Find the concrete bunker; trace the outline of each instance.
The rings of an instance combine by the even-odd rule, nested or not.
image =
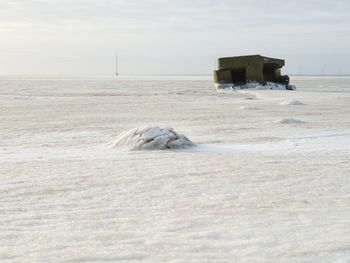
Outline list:
[[[285,85],[288,90],[289,84],[289,77],[286,75],[281,75],[281,68],[285,65],[285,61],[281,59],[266,57],[259,55],[250,55],[246,56],[228,57],[218,58],[217,63],[217,70],[214,71],[214,80],[216,84],[229,84],[238,86],[247,84],[250,82],[256,82],[264,85],[269,82]]]

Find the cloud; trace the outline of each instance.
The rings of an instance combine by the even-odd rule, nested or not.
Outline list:
[[[260,53],[286,57],[296,54],[318,54],[334,52],[335,46],[337,54],[348,54],[348,47],[350,43],[350,1],[344,0],[333,1],[327,0],[296,0],[292,1],[262,0],[223,0],[219,1],[207,0],[92,0],[0,0],[0,39],[2,46],[0,53],[3,59],[0,63],[13,64],[13,54],[26,54],[30,56],[34,51],[42,57],[55,57],[69,55],[79,60],[87,56],[109,56],[108,52],[118,45],[127,59],[128,70],[132,71],[132,64],[137,60],[143,63],[142,68],[151,60],[164,66],[170,60],[175,61],[169,69],[183,68],[178,57],[189,62],[188,67],[198,68],[194,61],[199,57],[207,59],[209,68],[215,56],[254,53]],[[95,67],[103,68],[99,61]],[[154,68],[168,68],[162,66]],[[95,60],[101,61],[100,57]]]
[[[89,0],[77,0],[73,1],[63,0],[0,0],[0,19],[2,27],[11,25],[12,29],[24,27],[28,30],[39,28],[64,28],[68,30],[75,28],[101,28],[106,27],[129,30],[137,29],[188,31],[203,31],[214,30],[225,31],[235,28],[242,28],[280,26],[297,27],[302,25],[304,28],[316,23],[320,25],[324,24],[337,26],[345,23],[349,24],[350,20],[349,15],[350,4],[346,1],[303,1],[299,0],[284,2],[273,0],[262,1],[252,0],[241,1],[229,0],[214,1],[204,0],[194,0],[190,1],[180,0],[136,0],[132,1],[120,0],[116,1],[108,0],[95,1]]]

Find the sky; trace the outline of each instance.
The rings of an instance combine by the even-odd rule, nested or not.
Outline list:
[[[0,74],[75,75],[109,75],[115,72],[115,50],[118,49],[119,73],[127,75],[134,74],[211,74],[215,66],[215,59],[219,57],[258,54],[285,59],[287,64],[282,72],[290,74],[350,74],[350,0],[344,0],[263,0],[97,0],[0,0]]]

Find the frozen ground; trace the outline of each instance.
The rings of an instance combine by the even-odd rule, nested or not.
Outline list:
[[[0,108],[1,112],[0,145],[0,262],[262,262],[350,262],[350,78],[295,78],[290,82],[297,86],[297,91],[268,90],[216,92],[209,77],[149,77],[109,79],[105,78],[80,79],[0,77]],[[156,126],[170,126],[191,139],[198,146],[184,150],[148,151],[131,151],[105,146],[124,131],[145,125]]]

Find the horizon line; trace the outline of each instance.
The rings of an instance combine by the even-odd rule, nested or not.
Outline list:
[[[67,73],[59,74],[50,74],[44,73],[26,74],[20,73],[22,74],[14,73],[0,73],[0,77],[55,77],[104,77],[113,76],[116,78],[121,77],[138,76],[142,77],[157,76],[213,76],[212,74],[206,73],[188,73],[184,74],[178,73],[172,73],[152,74],[120,74],[120,72],[118,77],[115,77],[115,73],[105,74],[74,74],[76,73],[71,74]],[[310,76],[323,77],[321,76],[328,77],[343,77],[350,76],[350,73],[342,74],[313,74],[309,73],[303,74],[289,73],[285,73],[286,75],[291,76]]]

